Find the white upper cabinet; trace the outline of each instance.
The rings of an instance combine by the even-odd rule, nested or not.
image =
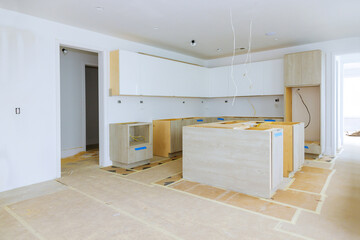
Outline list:
[[[209,94],[209,82],[207,68],[203,67],[195,66],[190,64],[186,64],[177,62],[173,62],[176,66],[176,71],[174,75],[175,82],[176,96],[193,97],[207,97]]]
[[[141,88],[140,93],[141,95],[166,96],[176,96],[174,91],[175,89],[174,85],[176,84],[174,79],[175,73],[175,68],[173,64],[168,60],[145,55],[139,55],[140,63],[140,76]]]
[[[110,53],[110,95],[114,96],[119,95],[169,96],[184,97],[220,97],[243,96],[278,95],[283,94],[284,90],[283,63],[282,59],[235,65],[233,67],[233,79],[231,75],[232,66],[228,66],[213,68],[208,68],[162,58],[127,51],[117,50]]]
[[[139,54],[140,62],[140,76],[141,88],[140,95],[159,96],[195,97],[207,97],[209,93],[209,87],[206,68],[180,62]]]
[[[139,58],[138,54],[132,52],[124,51],[120,51],[119,54],[119,74],[120,82],[119,86],[120,94],[123,95],[138,95],[140,90],[139,62]]]
[[[209,97],[225,97],[229,96],[228,93],[229,84],[230,78],[230,68],[228,66],[224,67],[210,68],[208,70],[209,79],[210,91]]]
[[[284,94],[284,75],[283,71],[284,67],[284,63],[283,59],[275,59],[277,60],[266,61],[262,63],[264,63],[263,68],[263,94],[266,95],[280,95]]]
[[[245,96],[262,95],[263,89],[263,62],[256,62],[254,63],[242,64],[234,66],[236,68],[235,75],[238,90],[236,95],[239,96]]]

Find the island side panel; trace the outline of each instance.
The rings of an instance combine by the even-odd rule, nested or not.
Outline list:
[[[240,192],[251,195],[262,197],[270,197],[271,193],[271,131],[258,131],[210,128],[190,127],[184,127],[183,132],[183,178],[189,180]]]

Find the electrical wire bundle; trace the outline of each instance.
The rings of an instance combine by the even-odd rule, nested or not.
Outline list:
[[[305,103],[301,94],[299,93],[300,89],[296,89],[298,90],[296,91],[300,98],[307,111],[308,115],[308,122],[305,127],[306,128],[310,125],[311,121],[311,115],[307,105]]]

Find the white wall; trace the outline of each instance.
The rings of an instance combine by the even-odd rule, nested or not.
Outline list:
[[[98,66],[98,58],[97,54],[81,51],[75,51],[67,48],[68,52],[66,55],[60,52],[60,73],[61,119],[61,157],[67,157],[86,150],[86,131],[85,127],[86,125],[85,110],[86,106],[85,91],[85,65]]]
[[[109,111],[110,113],[108,119],[109,123],[123,122],[140,121],[150,122],[154,119],[186,117],[203,116],[204,114],[204,110],[205,100],[200,98],[182,98],[160,97],[147,97],[125,96],[114,96],[109,99]],[[143,104],[139,102],[143,100]],[[117,102],[121,100],[121,103]]]
[[[336,128],[337,123],[336,112],[336,104],[338,100],[336,96],[336,88],[335,61],[336,57],[345,54],[357,53],[360,52],[360,37],[352,38],[328,41],[297,46],[260,52],[252,53],[252,62],[282,58],[283,58],[285,54],[304,51],[319,49],[323,51],[325,55],[325,80],[321,88],[321,138],[323,150],[323,153],[327,155],[336,155],[336,139],[338,138]],[[227,57],[225,58],[220,58],[206,61],[205,66],[212,67],[231,65],[231,57]],[[244,62],[246,57],[245,55],[239,55],[235,57],[235,64],[240,64]]]
[[[283,96],[265,96],[261,97],[237,97],[233,105],[233,98],[221,98],[207,99],[204,112],[204,116],[209,116],[207,117],[216,116],[231,116],[268,117],[283,117],[284,111],[284,105]],[[279,99],[279,102],[275,102],[275,99]]]

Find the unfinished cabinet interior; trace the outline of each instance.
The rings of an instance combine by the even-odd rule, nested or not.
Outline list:
[[[305,87],[287,88],[285,98],[286,118],[288,121],[299,122],[304,122],[305,128],[305,153],[318,155],[322,154],[321,145],[321,86],[316,86],[312,87]],[[303,99],[303,102],[300,97],[300,95]],[[304,103],[306,104],[307,108],[305,107]]]
[[[259,127],[278,128],[282,128],[283,130],[283,177],[289,177],[291,173],[296,172],[303,165],[304,161],[304,123],[300,122],[263,122],[258,125]]]
[[[251,127],[252,123],[248,123],[233,121],[231,122],[222,122],[188,126],[183,128],[183,178],[189,180],[246,194],[266,198],[270,198],[275,192],[283,179],[283,130],[278,128],[267,128]]]
[[[182,128],[185,126],[214,122],[216,121],[216,117],[190,117],[188,118],[164,119],[157,120],[153,120],[154,138],[153,140],[154,144],[154,155],[159,156],[168,157],[178,152],[182,152]]]
[[[182,117],[177,119],[167,119],[153,120],[153,128],[154,134],[153,138],[154,146],[154,155],[159,156],[167,157],[176,152],[182,151],[182,133],[183,121]]]
[[[153,156],[153,149],[152,145],[153,137],[152,123],[132,122],[128,123],[118,123],[110,124],[109,131],[110,129],[110,159],[113,163],[114,167],[115,166],[126,168],[130,168],[144,164],[149,163],[149,161]]]
[[[289,54],[286,54],[284,58],[284,78],[286,87],[314,86],[320,85],[322,80],[322,72],[324,71],[323,66],[323,56],[321,50],[312,50],[314,51],[301,52]]]

